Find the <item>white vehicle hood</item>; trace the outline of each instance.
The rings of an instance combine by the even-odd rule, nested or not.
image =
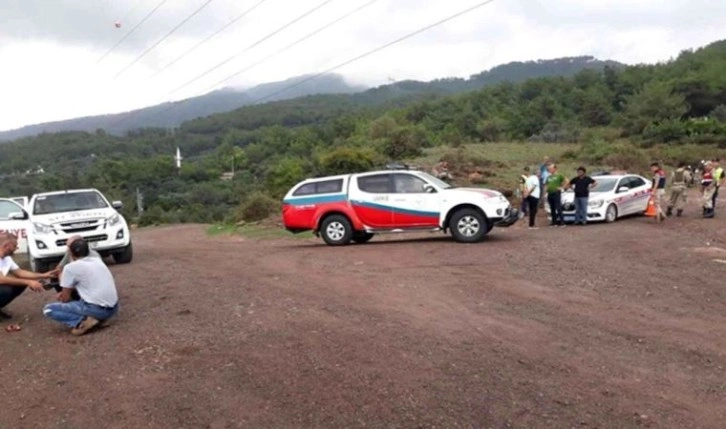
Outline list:
[[[588,202],[591,203],[597,201],[603,200],[607,198],[609,194],[608,192],[590,192]],[[562,204],[574,203],[575,196],[574,191],[565,191],[562,196]]]
[[[31,221],[48,225],[53,225],[59,223],[72,222],[77,221],[79,222],[100,219],[105,219],[117,212],[113,209],[94,209],[90,210],[67,212],[46,214],[42,215],[31,215]]]

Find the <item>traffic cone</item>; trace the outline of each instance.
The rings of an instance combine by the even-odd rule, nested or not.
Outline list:
[[[648,202],[647,210],[645,211],[644,215],[647,217],[654,217],[658,216],[658,211],[656,208],[653,195],[651,196]]]

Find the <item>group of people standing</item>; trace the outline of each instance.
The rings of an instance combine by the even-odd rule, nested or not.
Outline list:
[[[520,210],[521,216],[529,216],[529,229],[537,229],[536,222],[536,217],[539,207],[543,205],[545,197],[551,212],[551,227],[565,227],[563,212],[562,199],[562,193],[568,189],[573,189],[575,194],[575,225],[586,225],[588,204],[590,190],[598,184],[592,177],[588,176],[586,168],[582,166],[578,168],[576,177],[569,179],[558,171],[558,165],[546,159],[544,163],[533,172],[526,166],[520,180],[520,187],[522,198],[522,204]]]
[[[666,218],[672,216],[674,208],[676,217],[682,216],[687,201],[688,185],[694,181],[693,173],[684,163],[679,163],[678,167],[670,175],[670,195],[665,213],[662,210],[662,203],[664,199],[668,180],[667,175],[659,163],[654,163],[650,166],[653,173],[653,186],[655,205],[657,210],[656,221],[661,222]],[[720,187],[724,184],[726,177],[723,169],[720,165],[720,158],[715,158],[710,161],[704,162],[700,179],[702,214],[703,218],[714,218],[715,214]]]
[[[536,216],[539,208],[543,206],[545,201],[549,206],[551,214],[551,226],[559,227],[564,225],[562,202],[562,193],[569,189],[574,189],[575,225],[587,225],[589,193],[598,184],[592,177],[588,176],[586,167],[578,167],[576,177],[569,179],[559,172],[556,164],[546,158],[536,171],[532,171],[526,166],[519,180],[520,185],[519,190],[522,200],[520,211],[520,217],[529,216],[529,229],[536,229]],[[693,173],[684,163],[680,163],[677,168],[669,176],[658,162],[651,163],[652,179],[652,195],[656,210],[655,220],[660,223],[674,214],[678,217],[682,216],[687,201],[688,187],[694,180]],[[724,183],[726,177],[719,158],[715,158],[704,163],[700,180],[703,214],[703,218],[713,218],[715,214],[719,190]],[[670,191],[666,212],[662,210],[668,186]]]

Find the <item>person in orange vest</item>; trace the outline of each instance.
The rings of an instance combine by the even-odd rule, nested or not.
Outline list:
[[[665,194],[666,180],[666,174],[658,162],[651,163],[651,170],[653,174],[653,179],[652,194],[654,203],[656,210],[656,214],[655,219],[658,224],[664,221],[666,217],[662,208],[662,203]]]

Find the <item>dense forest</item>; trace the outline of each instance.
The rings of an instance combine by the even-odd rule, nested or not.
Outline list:
[[[387,91],[385,102],[351,102],[351,98],[332,95],[313,96],[252,106],[187,122],[172,134],[162,129],[140,129],[120,138],[99,130],[94,133],[73,132],[41,135],[0,145],[0,171],[5,172],[0,191],[5,196],[29,195],[38,191],[93,186],[126,203],[126,216],[136,217],[136,189],[144,195],[144,213],[138,220],[142,225],[163,222],[214,222],[258,219],[278,209],[280,196],[295,182],[309,176],[367,170],[394,160],[415,160],[435,146],[458,147],[513,140],[522,144],[574,143],[570,157],[625,168],[642,168],[644,150],[660,150],[665,162],[675,162],[689,154],[671,148],[707,145],[726,147],[726,40],[700,49],[682,52],[676,59],[658,64],[582,70],[569,77],[556,76],[501,83],[454,95],[434,95],[394,98]],[[174,167],[173,156],[178,146],[185,158],[180,172]],[[222,174],[235,171],[232,180],[222,180]],[[43,174],[32,173],[42,166]]]

